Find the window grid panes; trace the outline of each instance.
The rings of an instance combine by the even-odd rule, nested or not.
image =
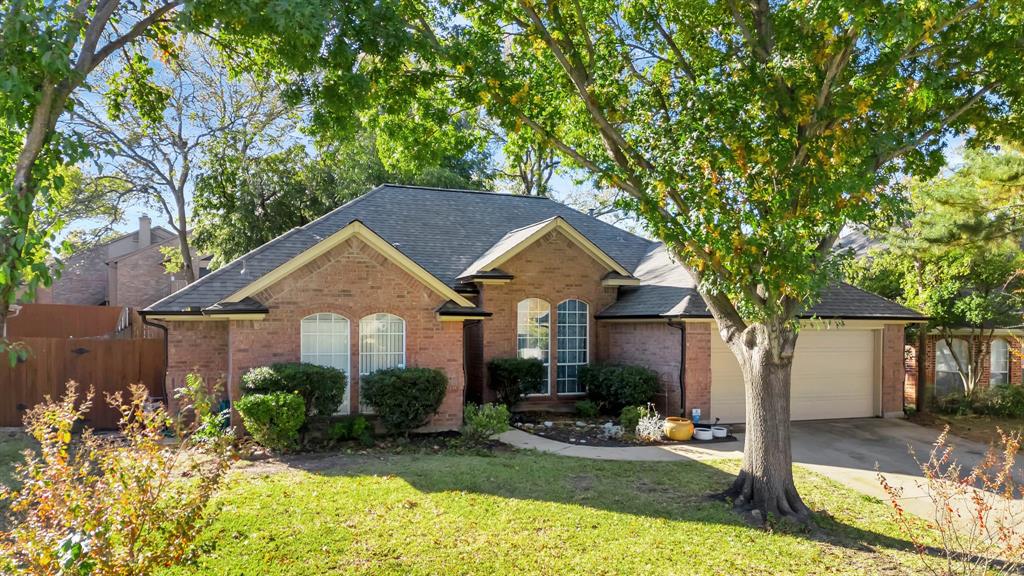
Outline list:
[[[348,375],[349,365],[349,321],[342,316],[331,313],[318,313],[305,317],[301,322],[301,362],[336,368],[345,371]]]
[[[968,360],[967,342],[962,339],[952,339],[953,346],[951,351],[945,340],[939,340],[936,345],[935,394],[937,398],[951,395],[964,393],[964,384],[957,367],[957,358],[962,363],[966,364]]]
[[[348,318],[332,313],[317,313],[303,318],[300,324],[300,362],[335,368],[343,371],[348,379],[350,375],[350,324]],[[347,385],[338,413],[349,413],[349,391]]]
[[[533,297],[519,302],[517,310],[517,353],[519,358],[535,358],[541,360],[545,366],[544,379],[541,388],[534,394],[548,394],[550,390],[550,305],[545,301]]]
[[[403,319],[395,315],[384,313],[377,313],[363,318],[360,322],[360,374],[365,375],[384,369],[400,367],[405,367],[405,323]]]
[[[1009,384],[1009,347],[1007,341],[1001,338],[997,338],[991,341],[990,354],[990,385]]]
[[[585,392],[578,379],[578,373],[579,367],[588,363],[589,359],[589,309],[587,303],[579,300],[567,300],[557,305],[557,320],[556,324],[557,342],[556,382],[558,394],[577,394]]]

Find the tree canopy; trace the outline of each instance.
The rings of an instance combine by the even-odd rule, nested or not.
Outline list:
[[[880,245],[870,250],[864,258],[851,263],[847,271],[847,279],[863,288],[879,293],[924,313],[930,320],[925,330],[936,332],[945,340],[960,373],[966,395],[970,396],[977,389],[982,373],[981,367],[989,358],[988,343],[995,329],[1018,325],[1022,322],[1024,253],[1021,248],[1024,232],[1011,199],[1020,191],[1022,156],[1011,148],[1000,152],[977,150],[967,152],[963,166],[951,174],[910,182],[909,187],[911,217],[876,235]],[[966,357],[958,357],[952,344],[954,337],[967,340]]]
[[[385,44],[340,46],[335,36],[318,33],[344,26],[348,14],[324,0],[314,10],[295,14],[287,35],[279,24],[242,15],[229,30],[275,38],[257,45],[257,52],[281,65],[319,110],[318,125],[332,130],[334,111],[349,111],[350,96],[331,77],[332,71],[359,69],[363,77],[358,98],[377,101],[383,111],[407,110],[410,124],[483,109],[508,132],[529,132],[554,149],[569,165],[585,170],[599,184],[620,189],[627,195],[624,203],[697,279],[699,290],[745,373],[748,417],[743,469],[733,490],[739,505],[805,519],[808,512],[796,493],[789,470],[789,377],[796,340],[795,318],[837,274],[831,248],[844,225],[850,222],[876,225],[898,221],[906,202],[896,183],[898,175],[932,176],[942,167],[944,144],[951,135],[971,133],[976,144],[1021,131],[1024,19],[1018,0],[796,2],[684,0],[531,0],[443,1],[433,4],[375,3],[395,33]],[[310,43],[299,47],[289,35],[293,27]],[[391,48],[405,52],[397,59],[377,57]],[[363,59],[351,53],[368,49]]]
[[[458,188],[480,188],[486,185],[490,176],[490,162],[485,150],[473,149],[462,155],[439,159],[428,166],[405,162],[402,169],[388,169],[382,159],[377,140],[372,133],[360,133],[344,139],[315,154],[302,145],[263,155],[249,155],[239,151],[228,143],[214,145],[203,164],[194,192],[194,239],[198,249],[213,255],[211,266],[217,267],[265,243],[295,227],[304,225],[377,186],[385,182]]]

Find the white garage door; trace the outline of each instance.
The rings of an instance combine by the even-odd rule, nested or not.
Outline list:
[[[836,330],[816,330],[804,328],[798,338],[792,376],[792,420],[803,420],[864,417],[876,416],[876,384],[875,339],[873,330],[840,329]],[[745,421],[744,391],[741,373],[735,357],[718,335],[717,330],[713,329],[711,352],[712,385],[711,390],[711,415],[728,424]]]

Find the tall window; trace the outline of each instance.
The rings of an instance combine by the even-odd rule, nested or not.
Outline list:
[[[936,397],[941,397],[953,394],[963,394],[965,390],[963,381],[960,376],[957,365],[957,359],[966,367],[968,360],[967,342],[962,339],[953,339],[952,351],[945,340],[939,340],[936,345],[935,392]]]
[[[549,370],[550,358],[550,306],[546,301],[534,298],[519,301],[517,309],[517,353],[519,358],[535,358],[541,360],[545,367],[543,384],[536,394],[546,394],[550,392]]]
[[[579,300],[565,300],[557,306],[557,320],[556,324],[557,342],[557,393],[562,394],[576,394],[585,392],[577,377],[579,367],[588,363],[589,359],[589,308],[587,303]]]
[[[1009,347],[1007,341],[1001,338],[992,339],[990,350],[990,385],[1009,384]]]
[[[405,323],[403,319],[395,315],[384,313],[377,313],[365,317],[361,319],[359,328],[360,332],[360,374],[369,374],[382,369],[404,367],[406,363],[405,354]]]
[[[346,378],[351,378],[350,369],[350,324],[348,318],[332,313],[317,313],[303,318],[300,324],[300,358],[301,362],[336,368],[345,372]],[[349,388],[346,386],[339,412],[348,414],[349,410]]]
[[[303,318],[301,322],[301,362],[336,368],[345,371],[347,376],[349,372],[350,349],[349,342],[349,320],[342,316],[331,313],[317,313]]]

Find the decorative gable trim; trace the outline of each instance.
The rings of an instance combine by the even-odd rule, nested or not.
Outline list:
[[[592,257],[611,271],[626,277],[631,277],[628,270],[560,216],[556,216],[532,225],[508,233],[462,273],[460,279],[470,278],[494,270],[552,231],[559,231]]]
[[[364,242],[386,257],[392,262],[438,294],[463,306],[473,308],[474,304],[407,256],[358,220],[354,220],[346,226],[246,286],[225,299],[226,302],[236,302],[261,292],[350,238],[356,238]]]

